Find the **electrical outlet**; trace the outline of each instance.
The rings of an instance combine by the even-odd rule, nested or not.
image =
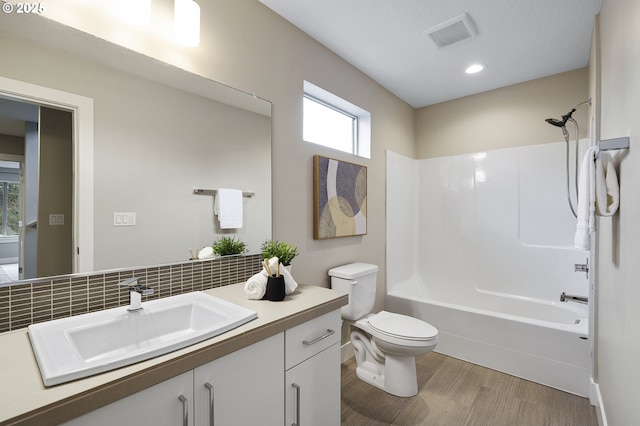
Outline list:
[[[114,212],[114,219],[113,226],[119,227],[124,226],[136,226],[136,212]]]

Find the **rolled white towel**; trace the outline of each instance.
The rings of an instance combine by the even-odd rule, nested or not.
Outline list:
[[[198,255],[198,259],[202,259],[213,258],[215,255],[211,246],[207,247],[206,247],[199,251]]]
[[[245,284],[244,289],[246,295],[248,299],[253,300],[257,300],[262,299],[266,291],[267,277],[266,273],[264,270],[249,278]]]
[[[274,257],[268,260],[270,270],[272,274],[276,274],[278,269],[278,263],[280,266],[279,273],[284,276],[285,284],[285,294],[288,295],[294,292],[297,288],[298,284],[289,272],[280,261],[278,257]],[[263,271],[267,276],[268,272],[263,269]]]

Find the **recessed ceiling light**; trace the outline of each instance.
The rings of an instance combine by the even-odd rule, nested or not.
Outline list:
[[[473,64],[471,65],[464,71],[468,74],[474,74],[479,72],[485,69],[487,65],[483,64]]]

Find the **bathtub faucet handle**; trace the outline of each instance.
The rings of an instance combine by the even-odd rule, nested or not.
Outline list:
[[[588,276],[589,270],[589,259],[587,258],[585,264],[574,264],[574,271],[577,272],[584,272],[586,273],[586,277],[588,280],[589,274]]]

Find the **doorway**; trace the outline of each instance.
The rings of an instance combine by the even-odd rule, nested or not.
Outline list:
[[[18,101],[28,104],[36,105],[69,112],[72,118],[72,206],[72,216],[71,220],[73,248],[72,259],[72,273],[93,272],[94,236],[93,226],[94,220],[93,189],[94,180],[93,169],[94,136],[93,132],[94,124],[93,118],[94,114],[93,99],[75,94],[47,87],[8,78],[0,76],[0,98]],[[52,220],[58,220],[56,216]]]
[[[73,113],[69,111],[3,97],[0,101],[0,282],[73,273]]]

